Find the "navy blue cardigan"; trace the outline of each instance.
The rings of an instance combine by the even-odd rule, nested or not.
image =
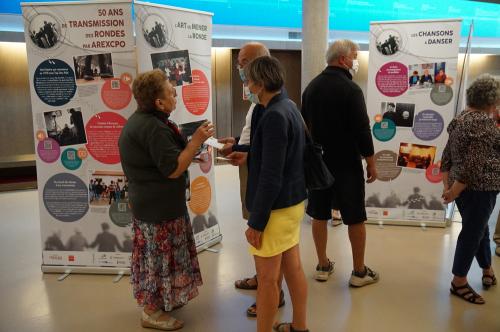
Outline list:
[[[305,144],[305,129],[300,113],[294,103],[283,94],[278,94],[270,100],[256,128],[252,141],[249,158],[249,171],[246,198],[246,205],[250,212],[249,227],[261,231],[265,229],[272,210],[293,206],[305,200],[306,196],[303,156]]]

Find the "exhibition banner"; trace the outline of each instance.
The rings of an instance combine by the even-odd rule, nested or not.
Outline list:
[[[159,69],[165,72],[171,84],[175,87],[177,94],[177,105],[170,118],[177,123],[182,134],[188,141],[200,124],[207,120],[212,122],[211,74],[212,14],[208,13],[135,1],[134,5],[138,69],[138,73],[154,69]],[[189,175],[189,187],[186,193],[187,204],[198,249],[203,248],[210,244],[220,241],[221,235],[217,216],[216,205],[213,150],[208,144],[203,144],[188,171]]]
[[[136,107],[132,97],[131,84],[136,74],[136,61],[132,20],[132,5],[130,1],[98,2],[22,3],[28,61],[36,155],[41,233],[43,251],[43,266],[63,266],[106,267],[122,269],[129,267],[132,244],[130,225],[131,219],[128,204],[128,184],[121,168],[117,141],[123,126]]]
[[[378,173],[377,180],[366,187],[366,208],[369,221],[374,222],[445,226],[445,209],[441,197],[443,187],[441,182],[440,161],[448,136],[445,128],[454,117],[457,94],[457,67],[461,25],[461,19],[416,21],[372,22],[370,28],[369,64],[367,102],[375,149],[375,161]]]

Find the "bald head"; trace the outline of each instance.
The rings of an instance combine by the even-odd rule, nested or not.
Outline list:
[[[262,56],[269,56],[270,52],[264,44],[256,42],[252,42],[244,45],[240,50],[238,56],[238,64],[241,68],[245,66],[255,59]]]

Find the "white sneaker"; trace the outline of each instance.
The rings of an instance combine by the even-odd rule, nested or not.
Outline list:
[[[365,266],[366,272],[365,276],[361,277],[356,275],[354,271],[352,273],[349,282],[350,286],[357,287],[361,287],[378,282],[379,278],[379,274],[376,272]]]
[[[334,262],[329,261],[329,262],[328,266],[324,267],[320,267],[318,263],[314,277],[316,281],[324,282],[328,280],[330,275],[333,274],[334,270]]]

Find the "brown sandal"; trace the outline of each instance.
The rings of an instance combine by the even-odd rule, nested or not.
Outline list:
[[[248,307],[246,313],[248,317],[256,317],[257,315],[257,307],[256,303],[253,303],[252,305]],[[282,289],[280,292],[280,296],[278,308],[280,308],[284,306],[285,304],[284,293]]]
[[[249,278],[245,278],[240,280],[235,281],[235,288],[247,290],[256,290],[258,286],[257,277],[257,275],[254,276]],[[247,282],[253,279],[255,279],[255,285],[251,285]]]
[[[273,326],[273,330],[277,332],[309,332],[309,330],[308,329],[304,330],[297,330],[293,328],[292,323],[275,323]]]
[[[452,282],[450,290],[451,294],[452,294],[474,304],[485,304],[485,300],[478,294],[472,289],[468,283],[462,286],[455,286]],[[466,291],[461,292],[459,291],[464,290]]]
[[[496,285],[497,283],[496,277],[493,275],[483,275],[482,280],[482,284],[484,289],[486,290],[490,288],[492,286]]]

